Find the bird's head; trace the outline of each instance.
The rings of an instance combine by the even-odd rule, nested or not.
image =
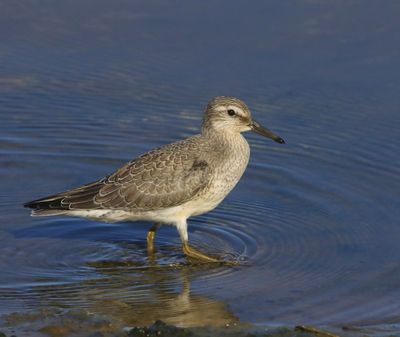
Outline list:
[[[244,102],[236,98],[227,96],[219,96],[212,99],[207,105],[204,114],[202,128],[204,132],[216,132],[239,133],[247,131],[253,131],[266,137],[270,138],[279,143],[284,143],[284,140],[268,129],[262,126],[254,120],[252,118],[250,110]]]

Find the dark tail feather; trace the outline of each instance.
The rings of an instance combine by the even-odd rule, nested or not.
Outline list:
[[[66,197],[62,194],[59,195],[55,195],[31,201],[23,204],[24,207],[34,209],[68,209],[68,206],[62,204],[62,200]]]
[[[88,209],[95,209],[100,207],[94,203],[94,198],[104,184],[103,185],[103,180],[100,180],[69,191],[64,192],[28,202],[23,204],[24,207],[32,209],[32,215],[50,215],[63,214],[69,210]]]
[[[32,201],[23,204],[24,207],[32,209],[31,216],[45,216],[60,215],[65,214],[68,210],[68,206],[62,204],[63,196],[58,196],[57,195]]]

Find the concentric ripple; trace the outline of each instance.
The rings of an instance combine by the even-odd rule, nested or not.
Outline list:
[[[3,241],[7,243],[1,247],[1,254],[9,256],[18,265],[23,265],[22,270],[3,266],[3,280],[1,295],[6,300],[18,298],[18,304],[13,304],[13,309],[31,308],[63,305],[84,308],[100,308],[111,314],[122,305],[129,308],[140,306],[147,307],[150,302],[158,303],[159,307],[168,308],[164,314],[171,319],[178,315],[169,304],[184,293],[191,301],[192,293],[209,293],[211,298],[201,297],[201,303],[209,301],[213,303],[213,294],[230,298],[233,303],[238,302],[244,297],[256,302],[263,298],[273,309],[273,313],[282,317],[292,317],[293,313],[285,303],[269,297],[284,297],[289,295],[298,311],[307,309],[315,316],[315,311],[308,308],[311,304],[316,307],[330,293],[335,296],[342,291],[339,283],[351,282],[360,270],[360,261],[354,256],[363,251],[373,239],[372,232],[363,233],[339,227],[330,227],[338,219],[332,218],[330,224],[328,212],[294,212],[290,209],[258,203],[241,203],[228,201],[211,213],[192,219],[189,227],[191,244],[202,251],[239,262],[236,267],[204,265],[193,264],[183,256],[176,230],[169,226],[162,227],[156,234],[156,255],[147,256],[145,237],[148,223],[105,224],[75,219],[46,219],[32,227],[16,231],[13,237],[4,237]],[[190,309],[196,311],[197,298]],[[320,222],[323,217],[325,225]]]

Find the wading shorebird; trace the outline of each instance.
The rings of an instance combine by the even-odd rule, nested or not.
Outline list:
[[[26,203],[23,205],[32,209],[32,216],[51,216],[55,215],[76,216],[108,222],[127,221],[149,221],[154,223],[147,234],[148,251],[152,253],[155,234],[161,224],[171,224],[176,226],[182,242],[183,252],[189,257],[208,262],[220,262],[217,258],[208,256],[191,247],[188,242],[187,219],[192,216],[203,214],[215,208],[227,195],[242,177],[249,160],[250,150],[249,145],[241,133],[247,131],[253,131],[282,144],[284,140],[252,119],[250,111],[244,102],[234,97],[220,96],[211,100],[205,108],[201,133],[180,141],[162,146],[144,154],[126,164],[110,175],[92,183],[61,193]]]

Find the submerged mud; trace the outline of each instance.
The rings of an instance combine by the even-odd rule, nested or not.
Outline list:
[[[400,326],[384,326],[363,328],[350,326],[336,327],[284,326],[258,326],[235,319],[224,324],[213,324],[202,326],[187,326],[178,324],[169,324],[160,320],[156,320],[151,323],[145,324],[137,323],[151,320],[141,314],[131,312],[131,322],[138,322],[134,325],[130,326],[118,317],[106,314],[100,314],[80,309],[44,309],[24,313],[20,312],[2,316],[0,320],[0,337],[9,337],[13,336],[20,337],[26,336],[33,337],[153,337],[235,337],[354,337],[391,337],[400,336]]]

